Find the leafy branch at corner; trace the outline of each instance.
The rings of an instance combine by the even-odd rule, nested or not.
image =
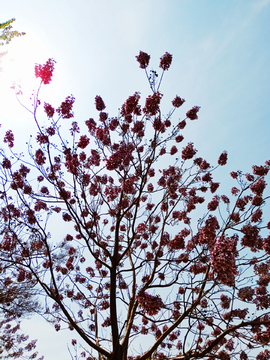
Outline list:
[[[1,42],[0,41],[0,46],[2,46],[10,43],[11,40],[15,37],[19,37],[26,34],[25,32],[19,32],[15,30],[12,30],[12,26],[11,24],[17,19],[13,18],[12,19],[0,24],[0,29],[1,33],[0,36],[0,40],[4,40]]]

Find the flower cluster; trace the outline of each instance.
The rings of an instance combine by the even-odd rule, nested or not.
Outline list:
[[[214,196],[212,200],[208,203],[208,210],[213,211],[215,211],[217,208],[219,204],[219,198],[218,196]]]
[[[150,59],[150,55],[147,54],[147,53],[140,51],[139,55],[137,56],[136,57],[136,58],[140,65],[140,68],[144,69],[148,66]]]
[[[131,123],[132,121],[132,113],[135,115],[140,116],[141,114],[141,109],[139,104],[138,104],[140,97],[139,93],[135,91],[134,95],[130,96],[125,102],[122,106],[121,111],[121,115],[124,116],[125,120],[127,123]]]
[[[161,98],[162,98],[162,94],[158,93],[160,92],[155,92],[154,94],[149,96],[146,98],[145,107],[143,108],[143,112],[147,115],[153,116],[157,114],[159,110],[159,106]]]
[[[10,169],[11,167],[11,163],[9,159],[5,158],[4,158],[2,162],[2,167],[5,169]]]
[[[82,149],[86,148],[90,142],[90,140],[86,135],[82,135],[80,138],[79,142],[78,142],[77,146]]]
[[[244,226],[243,226],[241,230],[244,234],[244,235],[241,241],[241,245],[249,247],[252,250],[250,251],[256,252],[257,250],[262,249],[262,240],[259,234],[259,230],[257,226],[253,226],[249,224],[248,224]]]
[[[187,118],[191,119],[189,120],[194,120],[198,119],[198,118],[197,114],[200,108],[199,106],[194,106],[193,108],[189,110],[186,114]]]
[[[55,111],[53,107],[49,104],[45,102],[44,103],[44,108],[45,112],[49,118],[52,118],[54,114]]]
[[[227,151],[224,151],[220,156],[218,160],[218,164],[222,166],[226,165],[228,156]]]
[[[95,102],[96,108],[98,111],[103,111],[105,108],[106,107],[102,98],[100,98],[102,97],[97,95],[95,98]]]
[[[123,143],[121,145],[116,152],[111,155],[107,160],[106,164],[106,168],[109,170],[114,170],[118,168],[118,167],[122,165],[124,166],[128,166],[129,164],[133,159],[132,152],[133,152],[135,148],[133,144],[131,143],[127,144]]]
[[[246,302],[247,301],[252,301],[253,297],[255,293],[254,289],[249,286],[245,287],[244,287],[240,289],[239,290],[237,296],[238,294],[238,296],[241,300]]]
[[[216,229],[217,231],[220,227],[217,218],[213,216],[209,216],[209,217],[206,221],[204,226],[200,229],[199,234],[198,241],[200,245],[207,244],[211,248],[215,240],[216,236]]]
[[[231,300],[232,299],[227,296],[223,294],[220,296],[221,302],[221,307],[224,309],[229,309],[231,301]]]
[[[137,297],[139,304],[146,312],[149,316],[157,315],[160,310],[160,309],[164,307],[164,304],[162,300],[159,296],[153,296],[145,292],[140,292]]]
[[[68,119],[74,117],[73,113],[71,112],[72,110],[73,105],[75,101],[75,99],[72,94],[71,96],[66,97],[65,101],[61,103],[60,107],[56,110],[58,114],[62,116],[63,119]]]
[[[221,283],[228,286],[234,286],[235,277],[238,273],[236,265],[235,258],[238,254],[237,249],[238,236],[234,235],[231,237],[227,237],[221,236],[216,242],[211,252],[211,263],[213,271],[217,276],[217,280]]]
[[[56,63],[56,61],[54,59],[50,58],[44,65],[36,64],[35,67],[35,74],[36,78],[41,78],[42,82],[45,84],[49,84],[52,78],[52,76],[54,68],[54,63]]]
[[[197,150],[191,142],[178,147],[184,138],[181,134],[188,121],[197,119],[200,107],[196,106],[187,112],[185,120],[173,123],[172,114],[186,101],[177,95],[172,102],[173,107],[168,115],[162,114],[160,108],[162,94],[155,88],[157,73],[153,71],[148,79],[152,93],[146,99],[144,108],[139,105],[140,93],[136,92],[125,101],[116,117],[110,117],[101,96],[95,96],[95,105],[98,112],[96,121],[91,118],[85,122],[88,129],[82,134],[83,126],[74,121],[67,125],[69,140],[63,137],[59,120],[73,117],[72,108],[75,97],[69,96],[56,111],[48,102],[43,105],[50,125],[40,125],[34,140],[37,147],[30,147],[29,169],[19,162],[17,155],[7,156],[2,150],[2,190],[0,196],[2,203],[0,212],[2,240],[0,245],[5,261],[17,262],[17,270],[0,268],[3,274],[2,284],[9,289],[16,285],[27,285],[31,274],[33,283],[42,281],[42,287],[55,302],[51,311],[59,311],[70,320],[69,329],[73,330],[79,322],[91,336],[101,324],[106,341],[110,341],[110,334],[118,334],[115,295],[124,301],[133,292],[133,303],[124,315],[122,332],[131,330],[131,336],[146,335],[153,336],[154,347],[149,346],[143,356],[155,359],[190,357],[199,357],[208,351],[209,356],[228,360],[240,345],[241,337],[257,345],[270,343],[269,316],[256,318],[254,327],[250,317],[243,323],[252,307],[267,314],[270,307],[269,285],[270,281],[270,234],[263,239],[260,235],[270,229],[270,219],[266,227],[262,222],[266,178],[270,165],[270,160],[263,166],[253,166],[253,174],[243,174],[239,171],[232,171],[231,177],[237,180],[238,188],[232,188],[231,201],[226,195],[216,195],[220,184],[214,181],[213,171],[215,167],[201,157],[196,157]],[[50,216],[56,217],[63,226],[62,240],[58,246],[52,247],[45,226]],[[182,339],[190,330],[195,336],[190,352],[179,340],[180,330],[176,330],[180,320],[187,321],[194,314],[189,328],[182,327]],[[45,83],[50,83],[54,62],[36,67],[36,74]],[[160,60],[161,76],[171,66],[172,56],[167,52]],[[137,58],[141,68],[146,69],[151,57],[141,51]],[[204,210],[196,225],[190,214],[204,203]],[[218,158],[218,166],[227,164],[228,155],[225,150]],[[9,129],[3,141],[13,147],[14,137]],[[96,351],[112,357],[112,353],[98,345]],[[159,156],[164,154],[169,164],[159,163]],[[55,273],[55,289],[50,286],[50,276]],[[243,360],[247,358],[241,348],[236,354]],[[157,345],[166,351],[150,353]],[[139,356],[126,356],[130,360],[139,360]],[[32,259],[41,258],[39,267]],[[212,290],[205,297],[203,288]],[[248,302],[249,310],[243,308],[243,302]],[[84,266],[88,259],[92,267]],[[232,235],[238,230],[242,236]],[[256,257],[249,256],[251,252],[257,253]],[[55,324],[56,331],[60,330],[60,325]],[[158,296],[159,288],[165,291]],[[235,317],[237,329],[233,329]],[[123,353],[127,355],[127,349],[123,347]],[[225,207],[224,220],[221,213]],[[29,171],[34,166],[34,175]],[[184,309],[193,309],[192,314]],[[238,302],[240,309],[234,309]],[[76,347],[76,339],[71,342]],[[58,119],[54,121],[55,111]]]
[[[262,195],[264,190],[266,186],[266,183],[264,179],[262,178],[260,178],[256,183],[250,186],[250,190],[255,194],[259,196],[261,196]]]
[[[41,133],[39,134],[38,134],[36,139],[39,144],[42,145],[40,144],[45,144],[49,142],[49,140],[48,136],[42,133]]]
[[[40,149],[38,149],[35,154],[35,160],[37,164],[37,165],[41,165],[45,164],[46,158],[42,150]]]
[[[185,228],[182,230],[181,230],[179,234],[174,237],[175,238],[171,240],[168,245],[168,249],[171,251],[183,249],[185,248],[185,238],[190,234],[190,230],[189,230]]]
[[[267,175],[267,174],[269,171],[269,162],[265,162],[268,164],[265,166],[255,166],[257,165],[252,166],[253,172],[254,175],[263,176]]]
[[[163,69],[163,71],[168,70],[171,64],[172,60],[172,55],[167,52],[160,58],[160,63],[159,67]]]
[[[177,108],[178,108],[183,105],[183,104],[185,101],[185,99],[183,99],[178,96],[177,96],[173,99],[172,104],[173,106]]]
[[[8,145],[11,149],[14,145],[14,136],[12,131],[10,130],[8,130],[5,135],[4,139],[4,143],[8,143]]]
[[[182,159],[185,160],[191,159],[196,153],[197,151],[198,150],[194,149],[194,144],[192,143],[188,143],[188,144],[182,151]]]

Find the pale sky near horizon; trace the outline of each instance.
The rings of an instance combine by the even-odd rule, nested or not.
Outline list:
[[[189,122],[183,134],[186,142],[194,142],[199,155],[214,164],[222,151],[227,150],[229,155],[228,165],[220,170],[219,176],[223,178],[233,170],[249,171],[252,165],[262,165],[270,156],[269,136],[270,132],[270,0],[140,0],[133,1],[123,0],[45,0],[12,0],[8,2],[0,0],[0,23],[15,17],[14,29],[26,32],[26,36],[13,40],[6,49],[10,52],[3,58],[3,71],[0,75],[0,122],[2,126],[0,134],[4,137],[4,130],[11,129],[26,142],[30,134],[36,131],[31,115],[15,101],[14,94],[9,88],[12,80],[21,84],[23,95],[20,99],[30,107],[29,96],[39,83],[34,77],[34,63],[46,63],[50,56],[57,61],[52,83],[43,87],[41,91],[41,99],[57,107],[68,95],[73,94],[76,99],[74,107],[75,120],[83,122],[90,117],[97,117],[94,102],[95,95],[102,95],[110,116],[117,116],[118,110],[127,97],[140,90],[143,100],[150,92],[144,72],[134,58],[141,50],[151,55],[149,69],[159,70],[159,58],[167,51],[174,55],[171,69],[165,73],[161,91],[164,95],[162,102],[164,114],[170,111],[170,102],[177,94],[186,99],[186,103],[175,114],[175,119],[184,118],[186,111],[195,105],[201,106],[198,121]],[[31,337],[39,338],[37,349],[49,360],[70,359],[66,346],[65,336],[57,333],[39,320],[35,320],[36,327],[31,319],[26,325]],[[233,184],[228,177],[228,184]]]

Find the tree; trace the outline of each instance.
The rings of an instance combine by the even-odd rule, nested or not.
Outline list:
[[[35,348],[36,340],[32,341],[28,341],[29,337],[23,334],[20,328],[20,318],[28,316],[39,310],[39,304],[35,296],[34,286],[35,284],[31,282],[20,284],[12,285],[12,280],[8,278],[2,279],[1,277],[0,282],[0,311],[1,315],[0,328],[0,359],[16,358],[27,359],[35,353],[33,353],[28,356],[23,355],[24,350],[30,351]],[[11,25],[15,20],[14,18],[6,22],[0,24],[0,28],[1,32],[0,39],[5,41],[0,43],[0,46],[9,44],[12,38],[21,36],[26,34],[24,32],[12,31],[12,26]],[[0,53],[0,59],[8,53],[5,51]]]
[[[21,331],[20,324],[20,318],[29,316],[34,313],[38,312],[40,308],[39,302],[37,301],[36,292],[34,289],[35,283],[32,281],[16,284],[14,284],[10,277],[5,277],[5,272],[1,268],[0,289],[0,312],[1,316],[0,325],[0,359],[18,358],[23,359],[34,359],[33,355],[38,353],[33,352],[28,356],[24,354],[25,350],[31,352],[36,346],[36,340],[29,340],[29,336],[27,336]]]
[[[17,19],[13,18],[12,19],[0,24],[0,28],[2,32],[0,36],[0,39],[4,41],[0,43],[0,45],[2,45],[9,44],[13,37],[19,37],[26,34],[25,32],[19,32],[15,30],[11,30],[12,28],[11,24]]]
[[[0,46],[2,46],[10,43],[11,39],[15,37],[19,37],[26,34],[25,32],[19,32],[15,30],[11,30],[12,28],[11,24],[17,19],[14,18],[12,19],[7,21],[3,23],[0,23],[0,32],[1,30],[0,39]],[[0,65],[1,63],[1,58],[8,53],[5,50],[4,52],[0,52]],[[1,73],[2,69],[0,66],[0,71]]]
[[[18,358],[23,359],[32,359],[37,356],[37,352],[32,352],[36,346],[36,340],[31,340],[21,331],[19,318],[26,317],[38,311],[40,307],[38,302],[36,299],[32,281],[19,284],[14,284],[10,278],[7,277],[1,278],[0,289],[0,309],[1,313],[0,330],[0,359]],[[31,352],[27,357],[24,352],[29,351]]]
[[[15,150],[13,132],[8,130],[3,139],[11,153],[6,149],[1,151],[1,202],[1,264],[2,274],[16,286],[32,280],[36,282],[37,289],[45,298],[45,317],[53,323],[56,331],[68,328],[76,334],[72,344],[77,352],[77,340],[81,343],[81,357],[116,360],[135,359],[248,359],[255,355],[257,360],[269,359],[270,325],[269,315],[270,297],[267,287],[270,281],[270,238],[269,234],[270,222],[263,221],[263,208],[267,200],[263,195],[270,163],[252,167],[252,173],[231,172],[231,176],[236,182],[229,195],[217,194],[219,183],[213,181],[213,173],[216,168],[200,157],[191,141],[180,150],[184,129],[188,122],[198,119],[199,106],[195,106],[186,112],[186,118],[179,122],[173,120],[173,113],[186,101],[177,95],[172,101],[172,109],[167,116],[162,115],[160,107],[162,96],[157,71],[147,72],[150,56],[140,51],[137,60],[146,73],[152,93],[146,99],[144,107],[139,106],[140,95],[137,91],[124,102],[118,117],[108,117],[103,99],[98,95],[94,98],[99,120],[91,118],[83,124],[72,122],[74,97],[69,95],[57,109],[45,102],[43,107],[39,98],[39,88],[33,99],[32,113],[37,129],[36,141],[28,143],[29,158],[24,158]],[[55,61],[51,58],[43,65],[36,65],[35,74],[43,86],[51,82]],[[160,59],[161,79],[170,66],[173,57],[168,52]],[[228,152],[223,152],[217,160],[218,166],[225,166]],[[42,125],[42,107],[47,117],[47,122]]]

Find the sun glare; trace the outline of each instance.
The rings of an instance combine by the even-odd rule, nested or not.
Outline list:
[[[46,49],[36,37],[30,34],[12,40],[10,44],[0,47],[0,53],[8,51],[7,53],[0,58],[0,66],[1,70],[0,75],[0,90],[1,116],[10,119],[22,118],[27,115],[17,100],[15,94],[21,91],[23,97],[29,99],[33,90],[36,89],[40,82],[40,80],[35,78],[34,71],[35,63],[42,63],[46,61],[47,53]]]

